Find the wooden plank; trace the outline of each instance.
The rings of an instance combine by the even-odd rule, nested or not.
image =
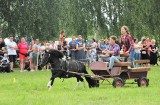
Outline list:
[[[103,62],[97,61],[99,62],[94,62],[89,65],[91,66],[89,66],[91,70],[107,70],[108,64],[108,62]]]
[[[127,66],[131,66],[131,63],[129,62],[120,62],[118,63],[114,63],[114,66],[117,67],[121,67],[125,66],[126,67]]]
[[[138,63],[141,64],[146,63],[150,63],[150,60],[146,60],[148,59],[144,60],[135,60],[134,63]]]
[[[152,68],[148,67],[140,67],[136,68],[129,68],[128,70],[131,72],[139,72],[148,71]]]
[[[89,66],[91,70],[107,70],[107,69],[109,65],[109,63],[107,62],[103,62],[97,61],[99,62],[94,62],[89,65],[91,66]],[[114,63],[114,67],[126,67],[131,66],[131,63],[129,62],[120,62],[118,63]]]
[[[129,57],[129,54],[127,53],[120,53],[120,57]]]

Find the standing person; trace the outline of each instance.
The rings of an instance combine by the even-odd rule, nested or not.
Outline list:
[[[156,41],[157,40],[153,39],[151,40],[151,44],[149,48],[150,52],[150,64],[153,65],[157,64],[157,62],[158,56],[157,58],[158,48],[156,44],[155,45]]]
[[[0,56],[3,56],[4,54],[5,46],[5,42],[4,42],[2,37],[0,37]]]
[[[84,52],[85,47],[85,43],[83,43],[83,40],[81,35],[78,36],[78,40],[76,44],[77,55],[76,53],[77,59],[75,60],[83,61],[85,58],[85,50]]]
[[[32,48],[33,50],[33,47],[34,43],[35,44],[33,39],[32,39],[29,47],[29,51],[30,51],[29,55],[30,63],[30,70],[33,71],[34,71],[34,69],[33,64],[34,66],[33,61],[33,54],[32,56],[33,52]]]
[[[20,72],[27,71],[25,70],[24,69],[25,65],[25,61],[26,61],[28,55],[26,54],[28,54],[28,50],[29,48],[27,43],[26,42],[24,36],[22,39],[21,37],[21,41],[22,42],[18,43],[19,54],[20,62]]]
[[[135,42],[134,46],[135,52],[135,60],[140,60],[141,58],[141,51],[142,45],[140,44],[139,46],[138,41],[138,39],[134,39],[134,44]]]
[[[76,37],[74,36],[72,36],[72,40],[73,41],[69,42],[69,47],[71,60],[75,60],[76,58]]]
[[[89,51],[91,56],[90,59],[90,64],[92,62],[96,62],[97,50],[96,52],[97,46],[97,44],[95,39],[93,37],[92,40],[91,46]]]
[[[63,53],[67,58],[68,54],[67,50],[68,48],[68,42],[65,40],[66,38],[64,35],[63,38],[61,42],[62,46],[62,51]]]
[[[143,37],[145,36],[141,37],[141,40],[137,43],[140,45],[141,45],[143,40],[147,38]]]
[[[148,50],[146,43],[146,39],[143,39],[142,44],[141,54],[141,58],[142,60],[147,59],[149,59],[148,51],[147,48]]]
[[[147,37],[146,40],[146,46],[149,57],[150,55],[150,48],[149,50],[151,43],[151,41],[149,37]]]
[[[64,31],[61,31],[59,38],[60,39],[58,40],[62,42],[64,35],[65,37]]]
[[[106,43],[104,39],[101,39],[99,43],[98,44],[97,51],[98,57],[98,61],[104,61],[103,56],[105,57],[105,54],[103,53],[107,48],[107,47]]]
[[[134,48],[134,40],[132,36],[132,35],[129,34],[129,30],[127,26],[122,26],[121,29],[121,45],[123,45],[123,48],[124,52],[129,54],[129,56],[131,64],[131,68],[134,68],[134,60],[133,62],[134,58],[134,52],[135,54]],[[124,61],[127,62],[128,56],[127,58],[126,56]]]
[[[53,49],[57,49],[57,45],[56,45],[55,41],[52,41],[50,45],[50,48]]]
[[[37,39],[35,40],[35,44],[34,44],[32,49],[33,51],[32,55],[33,57],[33,62],[35,70],[36,72],[38,69],[38,64],[39,56],[40,48],[40,44],[39,39]]]
[[[10,68],[11,72],[13,72],[13,68],[16,58],[17,53],[16,52],[17,48],[17,44],[13,41],[14,37],[12,36],[9,37],[9,42],[7,44],[7,50],[9,58],[10,64]]]
[[[99,43],[98,44],[98,53],[101,54],[102,52],[102,51],[106,50],[107,46],[104,39],[101,39]]]

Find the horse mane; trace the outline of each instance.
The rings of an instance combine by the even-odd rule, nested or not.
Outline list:
[[[50,54],[59,58],[63,58],[64,54],[63,56],[63,53],[58,50],[54,49],[50,49],[49,52]]]

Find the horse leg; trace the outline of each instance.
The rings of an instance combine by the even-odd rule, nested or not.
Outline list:
[[[53,75],[50,79],[50,80],[47,85],[48,89],[51,89],[54,82],[55,77],[54,79]]]
[[[81,82],[83,82],[84,84],[84,89],[86,86],[85,85],[84,79],[80,76],[76,76],[77,80],[77,83],[74,89],[75,90],[76,90]]]
[[[48,81],[48,85],[47,85],[49,89],[51,89],[54,82],[55,78],[60,76],[62,73],[62,72],[51,71],[52,73],[52,75],[49,82]]]

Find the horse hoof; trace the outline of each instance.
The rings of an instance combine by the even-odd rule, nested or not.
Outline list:
[[[50,91],[52,87],[50,86],[48,86],[48,88]]]

